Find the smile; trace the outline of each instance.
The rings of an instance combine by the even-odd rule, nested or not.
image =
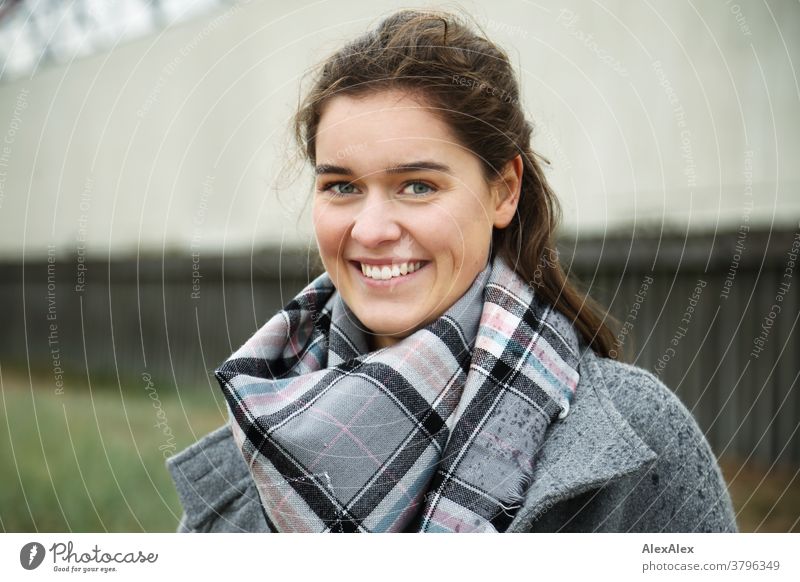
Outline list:
[[[387,264],[367,264],[356,261],[352,263],[358,266],[365,277],[372,280],[379,281],[386,281],[394,279],[406,277],[412,274],[427,265],[428,261],[417,261]]]

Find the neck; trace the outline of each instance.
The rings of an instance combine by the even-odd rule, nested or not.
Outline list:
[[[369,346],[371,351],[376,351],[376,350],[392,346],[399,342],[401,338],[395,337],[396,336],[382,335],[370,334],[368,337]]]

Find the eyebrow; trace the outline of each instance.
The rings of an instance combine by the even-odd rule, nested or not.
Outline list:
[[[426,160],[412,162],[394,165],[389,167],[384,170],[384,174],[400,174],[408,172],[424,170],[429,170],[452,174],[451,168],[447,165],[432,161]],[[331,174],[354,175],[354,173],[350,168],[329,164],[320,164],[315,167],[315,174],[318,176],[324,174]]]

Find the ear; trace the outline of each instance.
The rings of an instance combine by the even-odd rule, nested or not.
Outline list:
[[[502,229],[509,225],[515,214],[519,200],[521,190],[523,167],[522,156],[518,154],[515,158],[506,163],[493,188],[493,193],[495,205],[494,227]]]

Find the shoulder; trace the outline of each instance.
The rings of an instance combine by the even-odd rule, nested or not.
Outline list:
[[[234,440],[229,425],[224,425],[205,436],[179,453],[169,458],[165,464],[173,479],[184,512],[177,531],[182,532],[269,532],[263,512],[259,497],[249,471]]]
[[[602,388],[615,408],[638,436],[656,455],[655,462],[645,471],[629,476],[615,484],[609,484],[608,493],[616,495],[625,513],[621,520],[626,530],[635,531],[736,531],[735,518],[729,495],[716,458],[706,438],[691,413],[674,393],[653,374],[641,368],[605,358],[593,357],[593,361],[602,380]]]

